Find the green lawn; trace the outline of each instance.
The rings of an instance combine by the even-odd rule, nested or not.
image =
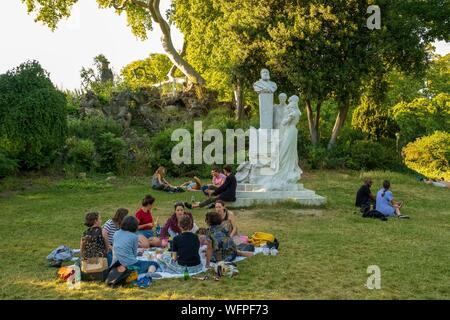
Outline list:
[[[280,241],[280,255],[275,257],[260,255],[239,263],[239,275],[232,279],[224,278],[220,282],[176,279],[155,281],[149,289],[128,288],[110,289],[101,284],[82,283],[82,290],[68,290],[65,284],[56,281],[56,270],[47,266],[46,256],[61,243],[74,248],[78,246],[83,227],[84,214],[91,209],[101,212],[104,220],[110,217],[118,207],[125,207],[134,212],[145,194],[150,193],[157,197],[155,215],[163,221],[170,215],[172,205],[176,200],[189,201],[193,193],[173,195],[150,191],[148,178],[121,178],[113,184],[108,184],[103,176],[84,181],[51,179],[46,177],[5,179],[0,183],[0,299],[450,299],[450,191],[416,182],[413,176],[387,172],[371,172],[375,191],[385,177],[391,179],[394,195],[405,202],[404,213],[412,216],[411,220],[391,220],[387,222],[362,218],[354,212],[354,193],[361,183],[360,172],[342,171],[315,171],[305,176],[302,183],[328,198],[327,207],[318,209],[298,208],[290,206],[236,210],[240,231],[250,235],[255,231],[273,232]],[[370,290],[366,288],[368,265],[379,265],[382,275],[381,290]],[[205,211],[196,209],[193,213],[199,224],[203,224]]]

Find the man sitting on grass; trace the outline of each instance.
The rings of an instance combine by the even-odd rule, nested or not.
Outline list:
[[[214,190],[207,190],[209,197],[208,199],[200,203],[193,204],[185,203],[185,206],[190,209],[195,208],[202,208],[206,206],[210,205],[214,203],[219,199],[225,202],[236,202],[236,197],[237,181],[235,177],[232,172],[232,169],[230,165],[226,165],[223,170],[226,177],[225,182],[221,186]]]
[[[367,212],[371,210],[371,204],[375,202],[375,197],[372,193],[370,189],[373,183],[372,179],[367,177],[365,178],[364,179],[364,185],[361,186],[356,195],[356,197],[355,206],[360,208],[361,213],[363,213]]]

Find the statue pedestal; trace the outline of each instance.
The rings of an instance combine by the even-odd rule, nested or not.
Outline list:
[[[227,206],[233,208],[247,207],[264,204],[265,205],[273,205],[281,203],[294,203],[306,206],[321,206],[326,204],[326,198],[316,194],[315,192],[304,188],[302,184],[295,184],[290,186],[289,190],[275,191],[267,191],[263,186],[254,184],[238,184],[236,196],[237,200],[234,202],[227,203]]]
[[[259,95],[260,117],[260,129],[272,129],[273,127],[273,112],[274,98],[274,94],[272,93],[260,93]]]

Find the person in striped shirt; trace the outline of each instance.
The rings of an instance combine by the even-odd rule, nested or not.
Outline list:
[[[112,250],[114,234],[116,233],[116,231],[120,230],[123,219],[127,216],[129,212],[128,210],[123,208],[119,208],[112,219],[110,219],[104,224],[102,229],[103,237],[108,240],[108,246],[107,250],[108,254],[108,259],[111,258],[112,260]]]

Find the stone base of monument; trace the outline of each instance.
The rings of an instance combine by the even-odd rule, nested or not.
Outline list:
[[[314,191],[304,188],[302,184],[293,185],[290,190],[276,191],[271,190],[269,191],[265,190],[262,186],[253,184],[238,184],[236,195],[237,200],[233,203],[227,203],[227,207],[233,207],[238,208],[243,207],[247,207],[264,204],[269,205],[275,205],[281,203],[295,203],[306,206],[320,206],[326,204],[326,198],[316,194]]]

